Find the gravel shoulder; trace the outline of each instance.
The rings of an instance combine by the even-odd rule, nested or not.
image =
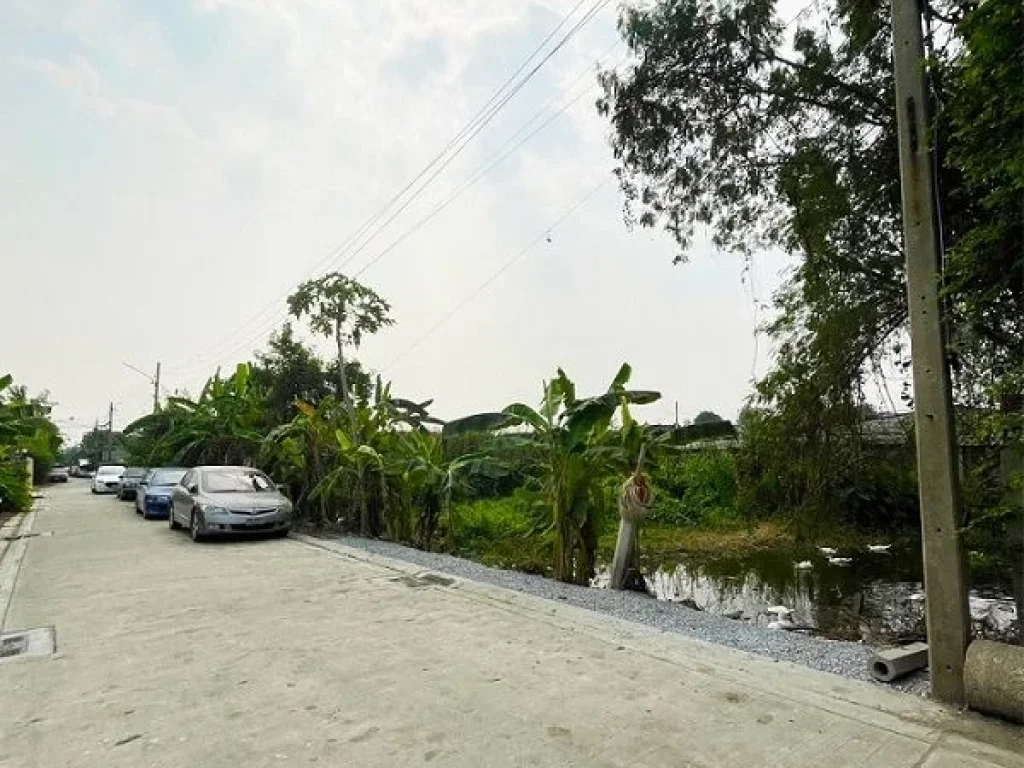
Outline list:
[[[325,537],[353,548],[411,563],[424,568],[549,599],[563,601],[569,604],[653,627],[668,632],[675,632],[703,641],[752,653],[775,660],[793,662],[814,669],[860,680],[872,680],[868,672],[869,648],[861,644],[823,639],[794,632],[756,627],[743,622],[663,601],[635,592],[621,592],[570,585],[532,574],[488,567],[479,563],[445,554],[428,552],[385,541],[329,534]],[[927,695],[929,687],[927,673],[918,673],[892,685],[908,693]]]

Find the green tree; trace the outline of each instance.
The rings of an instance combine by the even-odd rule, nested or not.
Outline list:
[[[296,414],[296,401],[316,403],[332,391],[326,366],[313,350],[296,338],[291,323],[286,323],[269,339],[267,351],[256,354],[256,360],[252,367],[253,384],[267,392],[267,416],[269,421],[276,424],[288,423]]]
[[[453,496],[459,489],[468,489],[473,476],[497,477],[507,473],[506,468],[493,457],[482,453],[472,453],[451,457],[445,456],[444,441],[440,434],[415,429],[403,435],[399,443],[399,466],[402,478],[413,496],[418,513],[416,519],[416,546],[428,551],[432,549],[438,525],[442,517],[447,518],[450,537],[453,524],[451,505]]]
[[[4,375],[0,377],[0,509],[8,507],[21,510],[31,505],[31,496],[23,467],[18,459],[24,455],[32,456],[34,463],[36,481],[44,480],[49,468],[58,456],[62,441],[60,431],[50,418],[51,406],[46,395],[32,398],[24,387],[14,385],[12,376]]]
[[[124,432],[128,438],[129,460],[147,467],[174,464],[251,464],[259,455],[265,428],[265,393],[251,384],[251,367],[247,364],[239,364],[231,376],[223,378],[218,373],[208,380],[198,398],[171,397],[160,411],[143,417],[126,426]]]
[[[957,345],[961,366],[980,390],[983,399],[994,400],[1008,413],[1024,411],[1024,247],[1024,42],[1024,5],[1014,0],[989,0],[965,5],[966,13],[956,29],[962,46],[940,72],[948,92],[946,112],[949,122],[947,163],[960,174],[961,184],[951,192],[957,235],[947,263],[948,292],[954,302],[959,322]]]
[[[288,299],[289,312],[298,319],[307,317],[313,331],[334,340],[337,350],[337,371],[341,399],[349,408],[352,404],[345,353],[346,345],[358,349],[364,336],[375,333],[382,328],[394,324],[390,316],[390,304],[371,289],[340,273],[334,272],[317,279],[303,282]]]
[[[328,395],[314,405],[300,400],[295,401],[296,414],[292,420],[271,430],[265,438],[262,455],[275,477],[288,482],[296,491],[295,504],[300,511],[308,512],[307,504],[316,503],[314,521],[318,528],[332,521],[328,509],[328,494],[315,492],[327,474],[330,463],[334,460],[335,431],[342,422],[338,400]]]
[[[716,423],[726,421],[716,413],[704,410],[698,413],[695,417],[693,423],[698,424]]]
[[[631,375],[630,365],[623,364],[605,394],[585,399],[577,398],[574,384],[560,368],[555,378],[544,385],[544,397],[538,410],[521,403],[510,404],[501,413],[477,414],[445,424],[444,435],[454,436],[465,432],[523,427],[530,429],[520,437],[534,447],[554,540],[554,576],[561,581],[585,584],[593,577],[598,533],[598,519],[608,500],[604,482],[616,474],[627,471],[635,460],[640,443],[635,437],[639,429],[629,414],[627,405],[652,403],[661,396],[656,392],[627,390],[625,386]],[[613,429],[612,422],[618,412],[624,421],[621,429]]]
[[[611,120],[613,146],[630,222],[665,228],[679,244],[678,260],[685,258],[697,228],[709,230],[716,244],[750,258],[760,249],[775,248],[799,255],[799,263],[776,297],[777,316],[766,328],[778,347],[773,370],[758,384],[754,404],[766,419],[780,422],[768,431],[790,437],[805,460],[789,487],[821,509],[834,509],[847,493],[848,452],[864,406],[864,385],[888,363],[906,368],[906,309],[889,9],[885,3],[832,0],[803,10],[790,24],[780,18],[775,0],[660,0],[652,4],[623,10],[619,27],[637,62],[623,72],[603,72],[600,111]],[[1004,138],[1021,132],[1020,2],[992,0],[983,4],[933,3],[926,8],[936,28],[933,39],[950,41],[935,48],[929,65],[938,109],[930,134],[935,140],[945,242],[950,248],[947,291],[954,318],[957,396],[984,405],[1011,382],[1024,354],[1020,229],[1019,143]],[[786,452],[759,456],[763,472],[783,477],[799,465]]]

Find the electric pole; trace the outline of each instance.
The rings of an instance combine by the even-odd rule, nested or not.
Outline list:
[[[112,462],[113,458],[113,420],[114,406],[112,401],[109,406],[109,411],[107,427],[107,449],[108,456],[107,458],[108,462]]]
[[[154,381],[153,408],[154,413],[159,410],[160,382],[161,368],[161,363],[158,361],[156,365],[156,371]]]
[[[960,539],[961,508],[958,475],[958,455],[953,418],[951,386],[940,300],[941,262],[933,168],[932,137],[920,12],[917,0],[894,0],[892,7],[893,51],[904,235],[914,391],[914,400],[929,660],[933,696],[952,704],[964,702],[963,668],[970,632],[962,546]]]
[[[123,360],[123,366],[137,373],[149,380],[153,385],[153,413],[159,410],[160,382],[161,376],[161,363],[157,361],[155,376],[151,376],[143,370]]]

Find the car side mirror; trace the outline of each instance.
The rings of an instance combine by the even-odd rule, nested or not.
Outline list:
[[[194,495],[198,493],[198,486],[196,485],[192,485],[194,486],[191,486],[187,489],[189,494]]]

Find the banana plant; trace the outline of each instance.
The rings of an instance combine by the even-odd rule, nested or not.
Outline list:
[[[194,400],[184,397],[170,397],[160,411],[140,418],[126,427],[124,433],[134,440],[133,450],[145,464],[170,463],[200,464],[209,463],[251,463],[258,453],[263,440],[263,393],[251,384],[251,370],[249,364],[239,364],[231,376],[223,378],[218,373],[208,380],[198,398]]]
[[[543,496],[549,512],[549,526],[554,538],[554,576],[561,581],[585,584],[593,577],[598,534],[597,517],[604,502],[603,481],[618,472],[627,471],[636,460],[639,444],[635,436],[640,428],[632,419],[626,406],[653,403],[661,397],[657,392],[625,389],[633,369],[623,363],[605,393],[594,397],[578,399],[575,385],[560,368],[552,381],[546,382],[539,408],[515,402],[497,413],[476,414],[445,424],[444,435],[452,436],[469,431],[489,431],[526,427],[519,438],[532,444],[539,459],[537,468],[543,481]],[[621,411],[624,429],[613,429],[613,421]]]
[[[343,408],[334,397],[327,396],[314,405],[300,400],[294,401],[298,412],[292,420],[271,430],[264,440],[261,457],[273,474],[296,488],[298,492],[295,501],[297,508],[304,509],[307,501],[316,501],[316,514],[315,521],[319,526],[327,523],[330,518],[328,511],[328,495],[324,493],[315,494],[315,490],[327,474],[327,467],[334,459],[335,430],[344,416]]]
[[[390,384],[383,383],[378,376],[371,401],[364,403],[348,403],[347,418],[338,420],[334,425],[332,446],[337,464],[325,476],[314,492],[315,496],[336,494],[347,480],[358,519],[360,535],[367,536],[380,532],[381,528],[394,528],[393,521],[389,521],[389,501],[388,475],[391,468],[388,458],[394,451],[396,426],[400,424],[412,425],[419,428],[426,415],[425,406],[407,401],[397,401],[390,396]]]
[[[451,458],[445,457],[444,442],[439,434],[416,430],[403,434],[399,444],[402,480],[414,495],[418,506],[418,514],[416,520],[416,545],[430,552],[440,519],[447,518],[449,536],[454,526],[451,503],[453,494],[460,489],[468,487],[473,475],[499,476],[506,473],[507,469],[493,457],[478,453],[473,453]]]

